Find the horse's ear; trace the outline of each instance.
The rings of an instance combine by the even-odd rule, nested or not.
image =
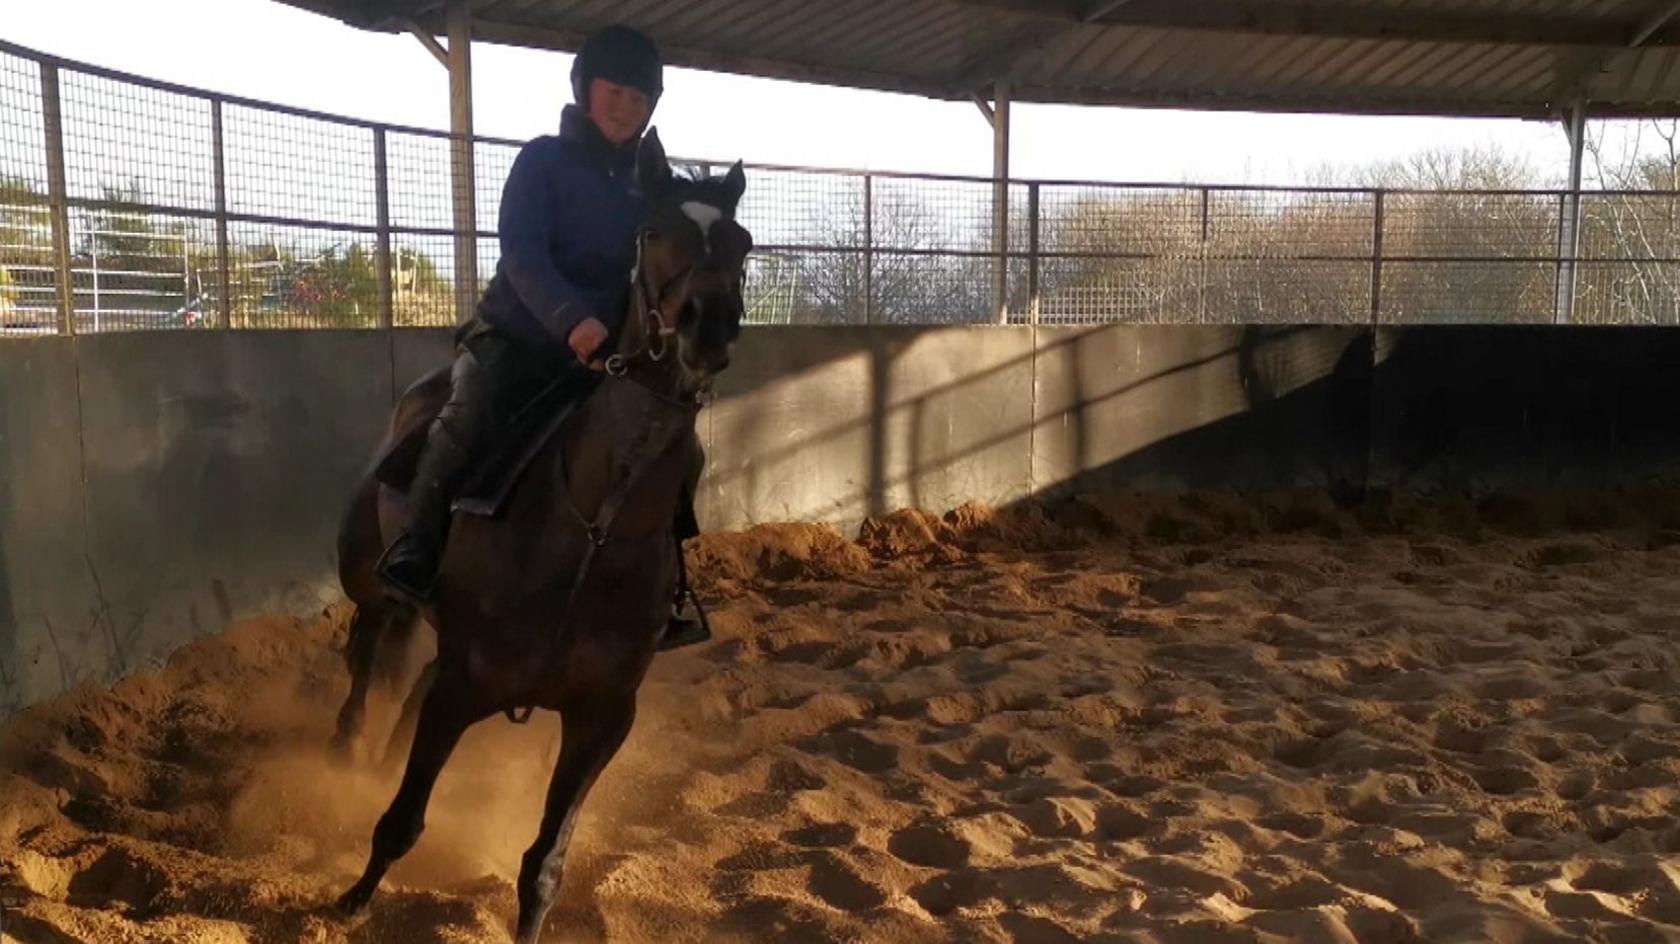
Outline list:
[[[648,129],[638,148],[637,163],[638,183],[645,199],[656,203],[668,194],[672,186],[673,174],[656,129]]]
[[[733,214],[746,187],[746,180],[743,163],[738,160],[731,168],[725,178],[725,194],[727,198],[729,212]]]

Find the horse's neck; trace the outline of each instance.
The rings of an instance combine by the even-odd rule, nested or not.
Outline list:
[[[632,380],[607,379],[581,407],[581,415],[564,438],[560,455],[571,500],[587,520],[596,521],[601,507],[613,492],[629,488],[637,492],[637,501],[625,501],[614,530],[640,531],[645,525],[667,526],[687,465],[678,454],[692,439],[695,413],[663,404]]]

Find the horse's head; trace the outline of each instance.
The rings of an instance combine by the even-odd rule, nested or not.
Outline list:
[[[744,169],[738,162],[723,177],[692,178],[674,174],[655,130],[647,132],[638,154],[638,182],[650,209],[649,220],[638,235],[637,302],[633,306],[619,350],[645,353],[648,360],[667,363],[679,388],[689,393],[702,387],[728,364],[730,348],[738,336],[743,313],[742,284],[745,262],[753,243],[749,232],[735,221],[735,213],[746,184]]]

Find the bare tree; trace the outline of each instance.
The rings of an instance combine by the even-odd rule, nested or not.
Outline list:
[[[1480,190],[1532,189],[1541,185],[1540,176],[1529,157],[1512,153],[1496,146],[1476,146],[1462,149],[1427,148],[1397,159],[1355,169],[1338,183],[1375,189]]]
[[[759,280],[774,279],[775,283],[749,286],[749,295],[795,319],[809,323],[858,324],[868,320],[884,324],[963,323],[983,318],[991,311],[991,283],[986,279],[994,260],[951,252],[963,243],[950,222],[908,187],[878,188],[873,195],[872,212],[866,215],[862,188],[851,190],[812,210],[803,225],[804,243],[828,249],[797,253],[778,253],[762,262],[754,273]]]
[[[1537,175],[1529,161],[1494,147],[1460,151],[1432,150],[1350,172],[1319,172],[1320,190],[1205,188],[1078,189],[1066,195],[1045,187],[1043,241],[1051,256],[1042,263],[1041,296],[1045,320],[1201,320],[1217,322],[1368,322],[1374,313],[1384,322],[1541,320],[1550,310],[1556,265],[1534,260],[1553,256],[1558,216],[1555,197],[1512,192],[1535,186]],[[1372,299],[1378,191],[1383,189],[1381,299]]]
[[[1680,190],[1680,121],[1648,120],[1614,126],[1602,123],[1585,139],[1586,177],[1601,193],[1583,195],[1580,246],[1582,258],[1620,260],[1578,264],[1576,320],[1624,323],[1674,323],[1680,320],[1680,264],[1663,260],[1680,258],[1680,220],[1674,191]]]
[[[1541,322],[1549,320],[1555,300],[1556,264],[1545,260],[1555,255],[1560,203],[1555,195],[1527,193],[1540,185],[1539,174],[1528,159],[1491,146],[1457,150],[1431,149],[1360,171],[1361,185],[1388,190],[1384,197],[1382,300],[1383,320],[1401,323],[1438,322]]]
[[[1053,254],[1041,279],[1042,317],[1052,321],[1185,321],[1238,322],[1345,321],[1362,317],[1369,306],[1354,302],[1369,281],[1363,257],[1368,251],[1371,230],[1369,198],[1313,192],[1226,188],[1153,188],[1134,190],[1087,190],[1066,201],[1052,199],[1043,225],[1046,246]]]

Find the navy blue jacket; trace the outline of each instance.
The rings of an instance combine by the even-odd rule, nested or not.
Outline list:
[[[637,139],[615,149],[577,105],[564,109],[559,136],[542,136],[529,141],[517,155],[503,190],[498,227],[501,255],[496,272],[477,310],[480,318],[522,342],[564,350],[571,329],[590,316],[599,319],[615,336],[624,315],[635,256],[635,234],[649,213],[634,178]]]

